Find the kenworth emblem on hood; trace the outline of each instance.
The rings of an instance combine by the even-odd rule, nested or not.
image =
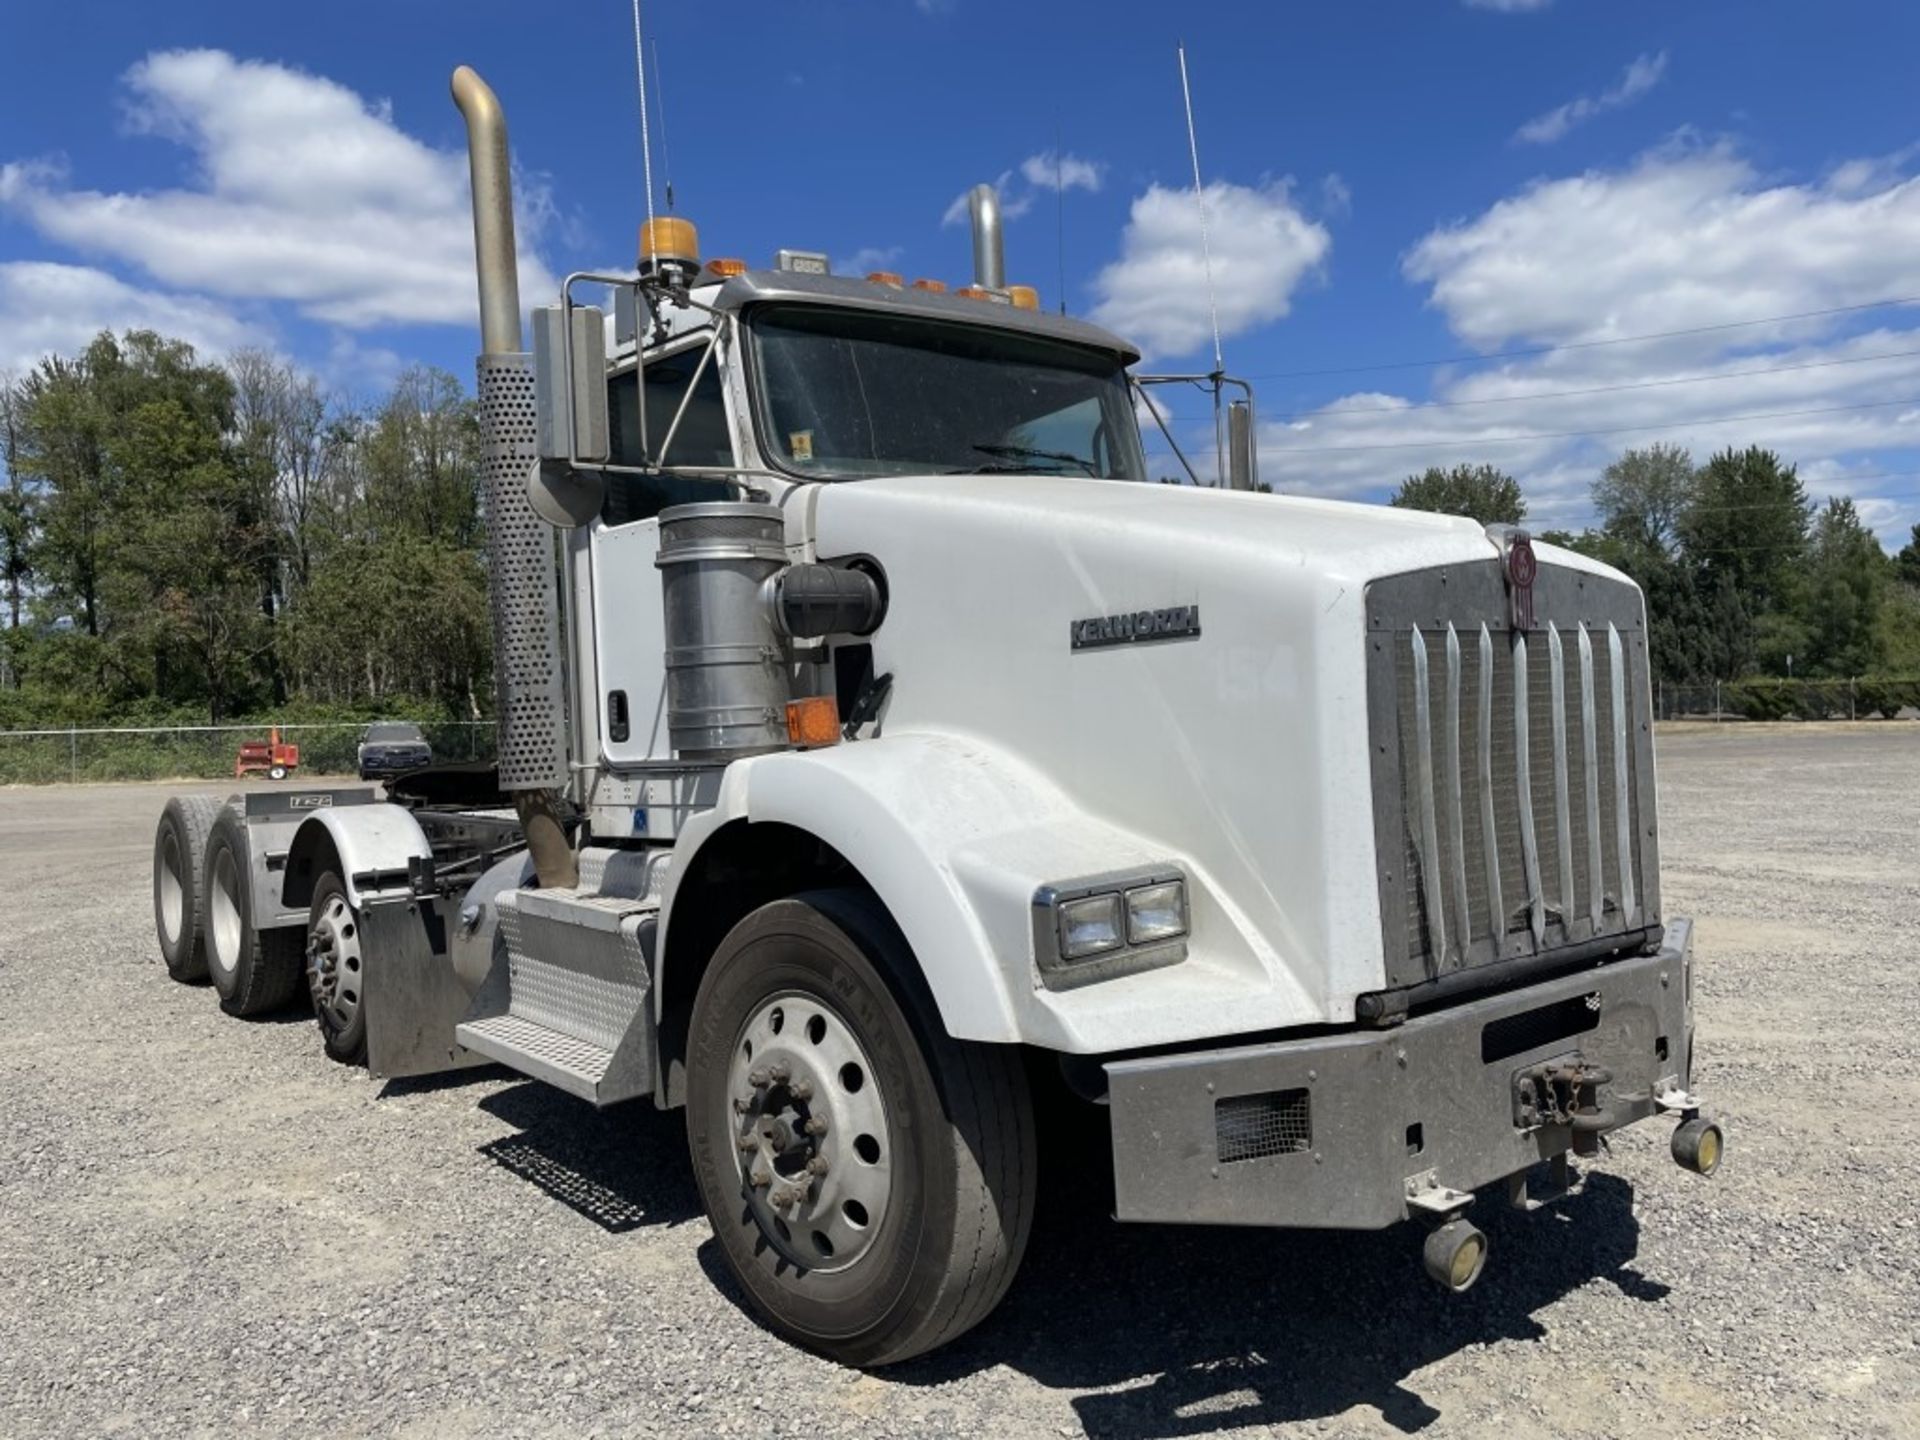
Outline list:
[[[1199,609],[1196,604],[1075,620],[1070,623],[1071,648],[1075,650],[1198,637],[1201,633]]]
[[[1497,524],[1486,527],[1488,536],[1501,550],[1503,571],[1510,603],[1510,623],[1515,631],[1527,631],[1534,627],[1533,587],[1539,571],[1529,532],[1519,527]]]

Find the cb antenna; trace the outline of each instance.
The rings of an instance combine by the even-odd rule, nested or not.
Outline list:
[[[1212,390],[1216,437],[1215,455],[1218,482],[1224,487],[1224,442],[1221,405],[1224,370],[1216,297],[1211,261],[1207,205],[1198,153],[1189,79],[1183,42],[1177,42],[1177,50],[1190,154],[1200,221],[1202,254],[1214,355],[1214,368],[1209,378]]]
[[[654,194],[652,179],[645,57],[640,0],[632,0],[632,11],[639,103],[640,125],[647,220],[646,237],[649,251],[653,248]]]
[[[670,214],[674,209],[674,190],[671,178],[671,165],[664,91],[658,52],[657,39],[648,38],[653,67],[655,99],[659,112],[662,140],[664,196],[666,209]]]

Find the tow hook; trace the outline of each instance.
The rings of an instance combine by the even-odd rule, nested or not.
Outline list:
[[[1598,1103],[1599,1088],[1612,1082],[1612,1073],[1574,1053],[1515,1071],[1513,1079],[1514,1124],[1523,1134],[1554,1125],[1568,1126],[1572,1132],[1574,1153],[1585,1156],[1597,1153],[1601,1134],[1621,1124],[1620,1118]]]

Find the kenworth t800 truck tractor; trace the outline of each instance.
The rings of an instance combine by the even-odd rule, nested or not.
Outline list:
[[[1223,488],[1149,483],[1132,346],[1005,283],[993,196],[977,196],[974,283],[954,292],[832,273],[822,256],[784,251],[771,269],[703,258],[684,219],[649,221],[634,276],[574,276],[522,331],[504,119],[492,91],[464,68],[453,79],[471,143],[483,352],[478,361],[499,729],[496,771],[428,771],[375,791],[295,790],[169,803],[155,844],[155,912],[171,969],[211,975],[228,1009],[248,1014],[309,990],[329,1053],[393,1077],[494,1061],[595,1103],[684,1107],[692,1168],[723,1254],[753,1306],[784,1336],[855,1366],[893,1362],[943,1344],[993,1310],[1023,1256],[1037,1181],[1031,1081],[1064,1074],[1110,1139],[1117,1220],[1346,1229],[1425,1223],[1427,1270],[1454,1291],[1471,1286],[1487,1256],[1474,1192],[1541,1205],[1614,1128],[1669,1116],[1677,1161],[1710,1173],[1723,1139],[1688,1088],[1694,1029],[1689,925],[1662,906],[1644,603],[1626,578],[1585,558],[1462,519],[1250,492],[1250,444]],[[575,298],[586,285],[612,289],[607,309]]]

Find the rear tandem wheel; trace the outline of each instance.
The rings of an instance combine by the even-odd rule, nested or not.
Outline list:
[[[217,816],[209,833],[200,878],[206,894],[206,965],[224,1009],[237,1016],[252,1016],[285,1007],[299,989],[304,933],[299,927],[280,927],[263,931],[255,929],[252,888],[243,818],[230,807]]]
[[[153,866],[155,920],[160,946],[170,976],[181,982],[204,980],[208,974],[204,946],[207,924],[207,894],[201,878],[208,833],[225,802],[217,797],[204,795],[178,795],[168,799],[156,830]]]

